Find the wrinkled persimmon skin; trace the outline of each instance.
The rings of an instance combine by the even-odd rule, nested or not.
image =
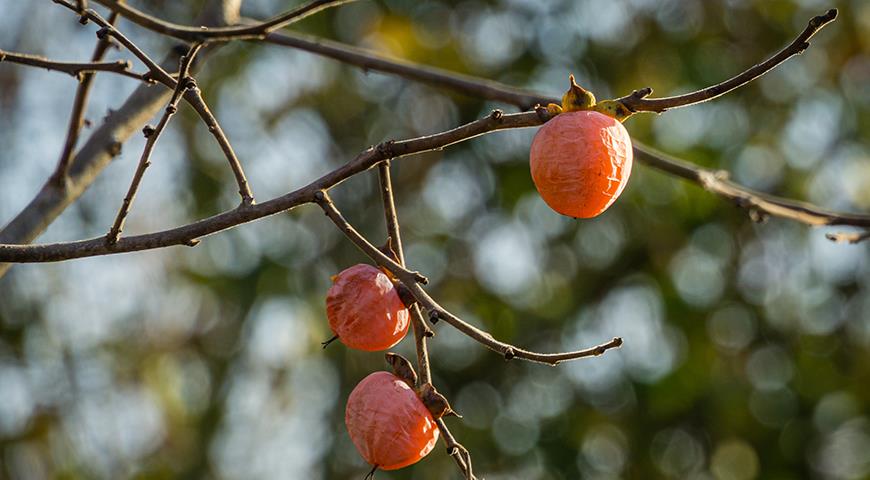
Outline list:
[[[530,163],[532,178],[541,197],[552,209],[561,214],[577,218],[589,218],[597,216],[609,207],[622,192],[630,175],[633,157],[630,137],[621,123],[614,118],[592,111],[577,111],[559,114],[541,127],[533,140],[530,155]]]
[[[439,431],[432,416],[412,389],[397,376],[388,372],[382,371],[370,374],[357,385],[351,393],[347,402],[345,421],[351,439],[362,457],[370,464],[382,470],[395,470],[415,463],[424,457],[434,448],[439,436]]]
[[[342,343],[351,348],[367,351],[378,351],[388,349],[402,340],[408,331],[409,323],[409,312],[399,296],[393,283],[382,271],[370,265],[358,264],[343,271],[334,277],[334,282],[327,295],[326,306],[328,320],[330,327]]]

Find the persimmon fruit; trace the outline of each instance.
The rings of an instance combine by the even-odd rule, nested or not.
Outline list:
[[[391,372],[381,371],[370,374],[355,387],[348,398],[345,418],[346,426],[352,441],[363,458],[376,469],[387,470],[394,470],[413,464],[425,457],[434,447],[439,437],[439,432],[433,416],[413,388],[404,380]]]
[[[623,125],[615,118],[590,110],[559,113],[540,128],[533,140],[530,155],[531,176],[539,193],[548,206],[560,214],[577,218],[590,218],[602,214],[619,196],[625,187],[631,171],[633,155],[630,137]]]
[[[388,349],[403,339],[408,330],[410,321],[408,309],[400,297],[394,284],[386,274],[377,268],[366,264],[356,264],[333,277],[333,284],[327,293],[326,304],[327,317],[331,329],[341,342],[351,348],[367,351],[378,351]]]

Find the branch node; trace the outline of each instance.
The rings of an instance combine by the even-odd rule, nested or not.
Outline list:
[[[642,99],[647,97],[653,93],[653,89],[650,87],[647,87],[636,90],[635,89],[631,95],[632,97],[638,99]]]
[[[142,131],[145,138],[149,138],[154,134],[156,130],[154,129],[156,128],[149,124],[143,127]]]
[[[500,121],[502,119],[503,115],[503,111],[499,109],[495,109],[491,112],[490,117],[491,119],[496,121]]]
[[[439,311],[434,309],[430,309],[428,313],[429,322],[433,325],[435,325],[441,319],[441,315]]]
[[[197,88],[197,84],[196,79],[190,76],[186,76],[182,81],[182,88],[185,90],[193,90]]]
[[[183,245],[190,247],[194,247],[198,245],[201,241],[200,239],[194,239],[189,239],[183,242]]]
[[[96,35],[98,39],[103,40],[112,33],[108,27],[102,27],[96,31]]]
[[[386,159],[390,159],[395,157],[394,148],[395,140],[388,140],[377,145],[376,149],[381,158]]]
[[[541,121],[544,122],[548,121],[552,117],[547,109],[547,108],[539,104],[534,105],[534,110]]]
[[[511,347],[506,347],[503,354],[506,361],[509,361],[515,358],[516,354],[513,348]]]

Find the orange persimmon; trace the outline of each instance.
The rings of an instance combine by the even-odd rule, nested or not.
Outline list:
[[[358,264],[347,269],[332,278],[334,282],[328,292],[326,300],[326,310],[330,328],[342,343],[351,348],[367,351],[376,351],[388,349],[403,339],[409,329],[409,312],[389,277],[379,269],[370,265]]]
[[[630,175],[632,164],[632,151],[631,140],[626,130],[619,121],[611,117],[594,111],[584,110],[560,113],[544,125],[535,136],[531,146],[530,159],[531,176],[540,195],[552,209],[561,214],[577,218],[590,218],[599,215],[611,205],[622,192]]]
[[[387,470],[395,470],[415,463],[424,457],[434,448],[439,436],[439,431],[432,415],[411,386],[405,381],[392,373],[381,371],[370,374],[355,387],[348,398],[345,419],[350,438],[363,458],[376,469]]]

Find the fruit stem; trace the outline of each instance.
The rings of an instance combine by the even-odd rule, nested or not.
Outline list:
[[[322,349],[326,349],[329,345],[330,344],[339,338],[339,336],[337,335],[335,335],[329,339],[325,341],[321,342],[322,348]]]
[[[374,479],[374,475],[377,469],[379,468],[378,465],[374,465],[371,471],[368,472],[364,478],[364,480],[372,480]]]

